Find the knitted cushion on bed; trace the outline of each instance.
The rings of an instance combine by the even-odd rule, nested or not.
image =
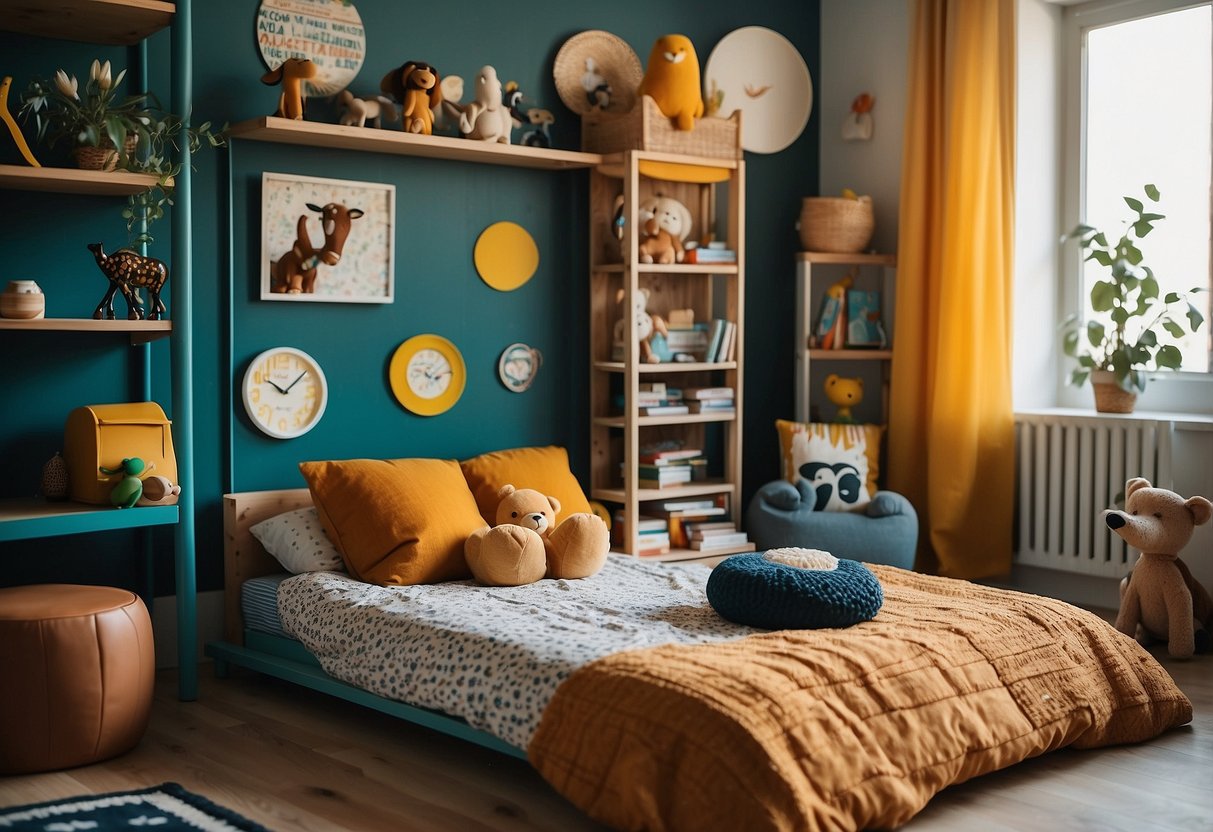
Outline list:
[[[811,549],[787,548],[730,557],[715,567],[707,583],[706,592],[710,604],[723,618],[742,624],[769,629],[831,628],[844,627],[874,618],[883,603],[883,592],[875,576],[864,565],[852,560],[838,559],[827,553]]]

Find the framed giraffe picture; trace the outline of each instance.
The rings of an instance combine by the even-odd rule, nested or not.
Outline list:
[[[271,172],[262,173],[261,300],[293,302],[392,303],[394,295],[395,185],[330,179]]]

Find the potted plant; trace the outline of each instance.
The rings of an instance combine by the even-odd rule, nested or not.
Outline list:
[[[1177,346],[1159,340],[1164,333],[1175,339],[1184,337],[1186,329],[1194,334],[1205,318],[1189,298],[1203,289],[1194,288],[1185,293],[1169,292],[1161,296],[1159,285],[1150,267],[1144,265],[1139,243],[1165,215],[1148,211],[1141,200],[1127,195],[1123,200],[1137,216],[1127,224],[1119,239],[1109,242],[1107,233],[1081,223],[1062,239],[1077,239],[1087,261],[1095,261],[1109,270],[1108,278],[1096,281],[1090,292],[1090,310],[1094,315],[1072,314],[1063,322],[1065,354],[1078,360],[1079,366],[1071,374],[1069,382],[1079,387],[1090,378],[1096,395],[1096,409],[1102,412],[1132,412],[1137,394],[1145,389],[1148,371],[1155,369],[1180,369],[1183,355]],[[1144,186],[1145,198],[1157,204],[1160,191],[1151,184]]]
[[[183,141],[193,154],[204,144],[214,147],[223,145],[222,131],[214,132],[209,121],[195,128],[186,126],[182,117],[163,111],[153,95],[147,94],[120,97],[117,89],[126,75],[125,69],[112,77],[110,61],[93,60],[83,93],[76,77],[60,69],[52,81],[37,79],[31,82],[22,98],[22,115],[35,121],[37,138],[52,147],[63,138],[74,143],[72,154],[79,167],[110,171],[118,168],[157,176],[153,187],[130,196],[122,214],[127,224],[130,245],[151,242],[148,226],[164,216],[164,206],[172,204],[173,178],[181,170],[175,154]]]
[[[147,131],[149,95],[119,97],[118,88],[125,75],[125,69],[112,78],[110,61],[102,63],[95,59],[92,63],[88,80],[82,92],[76,77],[58,69],[53,81],[38,79],[32,80],[22,97],[21,115],[34,120],[37,139],[52,147],[62,139],[72,141],[74,158],[79,167],[110,171],[133,152],[138,141]]]

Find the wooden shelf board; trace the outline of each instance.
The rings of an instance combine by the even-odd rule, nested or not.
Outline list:
[[[637,369],[640,374],[659,373],[704,372],[702,371],[731,370],[736,369],[737,365],[735,361],[714,363],[702,362],[663,362],[655,364],[638,364]],[[622,362],[599,361],[594,363],[594,368],[603,372],[621,373],[626,372],[626,365]]]
[[[603,158],[598,154],[490,143],[453,137],[416,135],[397,130],[362,127],[303,121],[266,116],[240,122],[230,128],[229,137],[290,144],[351,150],[550,170],[593,168]]]
[[[735,546],[715,548],[706,550],[701,550],[677,548],[671,548],[670,552],[654,555],[632,555],[621,550],[611,550],[617,553],[628,554],[643,560],[669,562],[701,559],[755,551],[756,547],[753,541]]]
[[[68,502],[50,502],[40,499],[2,499],[0,503],[0,541],[10,541],[43,537],[171,524],[178,522],[178,506],[153,506],[121,509]]]
[[[866,349],[844,349],[840,350],[826,349],[808,349],[808,354],[811,360],[819,360],[860,361],[891,360],[893,356],[892,350]]]
[[[636,423],[640,427],[734,421],[736,417],[736,410],[727,414],[701,413],[696,413],[662,416],[641,416],[636,419]],[[617,428],[624,428],[624,416],[612,416],[610,417],[595,417],[593,421],[598,425]]]
[[[642,274],[679,274],[686,275],[709,274],[720,274],[735,275],[739,273],[739,267],[737,263],[727,264],[638,264],[632,266],[635,271]],[[622,273],[624,269],[624,263],[612,263],[593,266],[594,271],[602,273]]]
[[[25,34],[98,44],[131,45],[170,25],[175,14],[175,3],[158,0],[0,0],[0,28]]]
[[[124,171],[105,172],[71,168],[41,167],[1,164],[0,169],[0,188],[46,192],[114,196],[126,196],[144,191],[154,186],[158,178],[152,174],[141,174]]]
[[[693,156],[652,151],[638,151],[631,151],[637,160],[668,163],[679,165],[694,166],[734,170],[738,168],[740,160],[714,157]],[[624,152],[601,155],[597,169],[599,173],[612,178],[622,178],[625,171]]]
[[[62,318],[42,318],[40,319],[0,319],[0,330],[27,331],[129,333],[132,344],[141,344],[167,337],[172,333],[172,322],[168,320],[105,320]]]
[[[657,489],[649,488],[636,489],[636,499],[641,502],[679,500],[687,498],[713,495],[733,491],[736,486],[732,483],[715,479],[704,482],[697,482]],[[595,488],[591,499],[620,503],[625,502],[625,488]]]
[[[896,255],[886,254],[858,253],[838,253],[801,251],[796,254],[797,259],[809,263],[824,264],[896,266]]]

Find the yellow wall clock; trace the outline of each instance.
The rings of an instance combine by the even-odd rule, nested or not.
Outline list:
[[[405,408],[416,414],[426,416],[438,415],[450,409],[462,395],[466,382],[466,369],[461,353],[449,340],[434,334],[421,334],[408,339],[396,349],[389,366],[389,380],[394,395]]]
[[[305,352],[291,347],[276,347],[264,351],[254,358],[247,368],[242,385],[242,397],[247,414],[255,426],[268,435],[280,439],[295,438],[308,432],[319,422],[326,408],[328,395],[327,380],[318,362]]]

